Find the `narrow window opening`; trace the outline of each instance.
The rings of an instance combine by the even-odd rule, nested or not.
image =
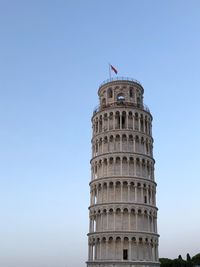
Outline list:
[[[140,102],[140,97],[137,98],[137,103],[138,107],[140,107],[141,101]]]
[[[125,249],[123,251],[123,260],[128,260],[128,251],[129,250]]]
[[[144,196],[144,202],[146,205],[147,201],[147,196]]]
[[[117,121],[118,125],[117,123],[117,128],[120,128],[120,117],[116,118],[118,119]]]
[[[125,127],[125,123],[126,119],[125,116],[122,116],[122,126],[123,130]]]
[[[102,106],[105,106],[106,104],[106,99],[104,97],[102,100]]]
[[[131,87],[129,92],[131,99],[133,96],[133,89]]]
[[[108,91],[108,98],[112,98],[113,96],[112,90],[111,87]]]

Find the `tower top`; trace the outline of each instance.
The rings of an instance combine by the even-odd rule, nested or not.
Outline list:
[[[99,87],[98,94],[100,94],[101,89],[110,85],[110,86],[113,85],[118,84],[120,83],[125,84],[129,83],[133,85],[134,84],[136,85],[134,86],[139,86],[140,88],[141,90],[142,88],[142,92],[143,94],[144,90],[141,83],[137,80],[132,78],[126,77],[114,77],[103,81],[100,85]]]
[[[106,108],[111,108],[115,106],[122,107],[127,106],[142,109],[149,112],[149,109],[143,103],[143,95],[144,91],[143,87],[140,82],[131,78],[125,77],[115,77],[117,78],[112,78],[105,81],[99,86],[98,92],[99,100],[99,104],[97,108],[95,108],[94,113],[95,113]]]

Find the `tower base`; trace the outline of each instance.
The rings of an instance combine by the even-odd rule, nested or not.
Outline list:
[[[120,261],[122,262],[116,261],[88,261],[87,263],[87,267],[159,267],[160,265],[160,263],[158,262],[140,261]]]

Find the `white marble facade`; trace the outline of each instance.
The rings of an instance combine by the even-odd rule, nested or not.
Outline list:
[[[154,174],[154,169],[152,127],[152,117],[149,110],[143,103],[143,96],[144,90],[140,83],[131,79],[117,79],[108,81],[99,87],[98,93],[100,102],[99,106],[95,110],[92,117],[92,126],[93,130],[92,143],[91,175],[90,190],[89,224],[88,243],[88,257],[87,266],[90,267],[137,267],[159,266],[158,253],[157,215],[156,198],[156,184]]]

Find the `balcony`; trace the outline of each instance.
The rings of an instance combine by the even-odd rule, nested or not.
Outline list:
[[[147,105],[143,104],[138,104],[129,102],[119,101],[117,102],[115,102],[111,104],[104,105],[100,105],[96,106],[93,112],[93,114],[94,116],[97,112],[102,111],[108,108],[124,107],[127,108],[129,107],[134,108],[140,109],[150,113],[150,111]]]
[[[108,83],[116,81],[128,81],[136,83],[140,85],[141,86],[142,86],[140,82],[134,79],[127,77],[113,77],[111,78],[110,78],[104,81],[100,84],[99,88]]]

